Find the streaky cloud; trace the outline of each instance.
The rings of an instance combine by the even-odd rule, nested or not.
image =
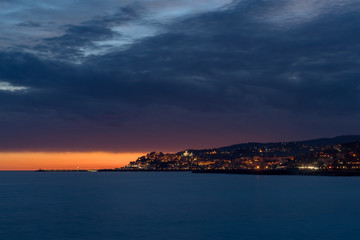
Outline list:
[[[3,81],[0,81],[0,91],[7,91],[12,92],[25,91],[29,89],[28,87],[22,86],[16,86],[11,84],[11,83]]]

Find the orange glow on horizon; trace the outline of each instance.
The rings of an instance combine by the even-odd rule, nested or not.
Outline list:
[[[146,154],[144,153],[122,153],[100,152],[0,152],[0,170],[27,170],[48,169],[75,169],[79,166],[79,169],[93,169],[116,168],[126,166],[130,161],[134,161],[139,157]]]

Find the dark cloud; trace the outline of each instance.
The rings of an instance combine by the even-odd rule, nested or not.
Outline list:
[[[30,88],[25,92],[0,91],[0,117],[0,130],[4,133],[0,145],[3,149],[84,150],[140,151],[155,149],[160,150],[176,150],[186,147],[201,147],[230,144],[249,140],[254,141],[283,140],[330,136],[340,134],[357,134],[360,130],[357,121],[360,114],[360,72],[359,68],[360,36],[358,25],[360,14],[355,11],[328,11],[309,15],[294,14],[291,19],[283,16],[296,10],[291,6],[281,9],[277,1],[241,1],[229,9],[193,15],[164,25],[159,33],[130,42],[126,48],[115,48],[105,54],[84,55],[83,49],[96,47],[95,41],[121,40],[122,35],[112,28],[123,24],[149,24],[141,6],[134,5],[120,10],[116,14],[93,18],[80,24],[66,25],[64,35],[45,39],[33,49],[34,53],[14,52],[0,52],[0,81]],[[81,62],[74,63],[80,56]]]
[[[22,22],[16,25],[20,27],[36,28],[43,26],[39,23],[38,23],[31,21],[25,21],[27,22]]]
[[[125,24],[135,19],[139,19],[140,9],[133,8],[134,6],[120,8],[116,13],[111,15],[99,16],[89,21],[82,22],[81,24],[73,25],[69,24],[61,27],[65,30],[63,35],[44,39],[41,43],[33,48],[46,57],[57,58],[60,60],[76,60],[83,57],[84,53],[86,56],[86,48],[95,50],[100,49],[94,42],[107,40],[116,37],[120,37],[122,35],[112,30],[112,27],[118,25]]]

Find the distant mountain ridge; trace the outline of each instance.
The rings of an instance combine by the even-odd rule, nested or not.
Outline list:
[[[257,147],[264,146],[272,146],[284,144],[284,143],[288,145],[303,145],[301,144],[307,145],[320,146],[333,145],[349,143],[354,142],[360,142],[360,135],[341,135],[343,136],[338,136],[331,138],[322,138],[299,141],[279,142],[267,142],[269,143],[252,142],[244,143],[221,147],[216,148],[202,149],[189,149],[186,151],[206,151],[210,150],[229,151],[241,148]]]

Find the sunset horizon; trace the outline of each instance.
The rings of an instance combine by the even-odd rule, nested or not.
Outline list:
[[[80,169],[85,170],[110,169],[118,169],[123,167],[143,156],[151,152],[175,153],[187,150],[201,150],[225,147],[239,144],[254,143],[266,144],[266,143],[289,142],[293,142],[312,141],[316,139],[330,139],[334,137],[359,136],[355,134],[347,135],[343,134],[338,136],[312,138],[284,140],[262,141],[245,141],[233,142],[229,144],[198,145],[197,147],[188,146],[183,148],[171,149],[164,149],[158,148],[146,151],[138,152],[119,152],[113,151],[109,152],[103,151],[16,151],[0,152],[0,158],[2,163],[0,166],[0,171],[32,171],[41,169],[52,170],[76,170]]]
[[[139,157],[146,153],[122,153],[100,152],[0,152],[0,158],[2,163],[0,166],[0,171],[31,171],[41,169],[67,170],[74,169],[102,169],[119,168],[127,165],[130,161],[134,161]]]

